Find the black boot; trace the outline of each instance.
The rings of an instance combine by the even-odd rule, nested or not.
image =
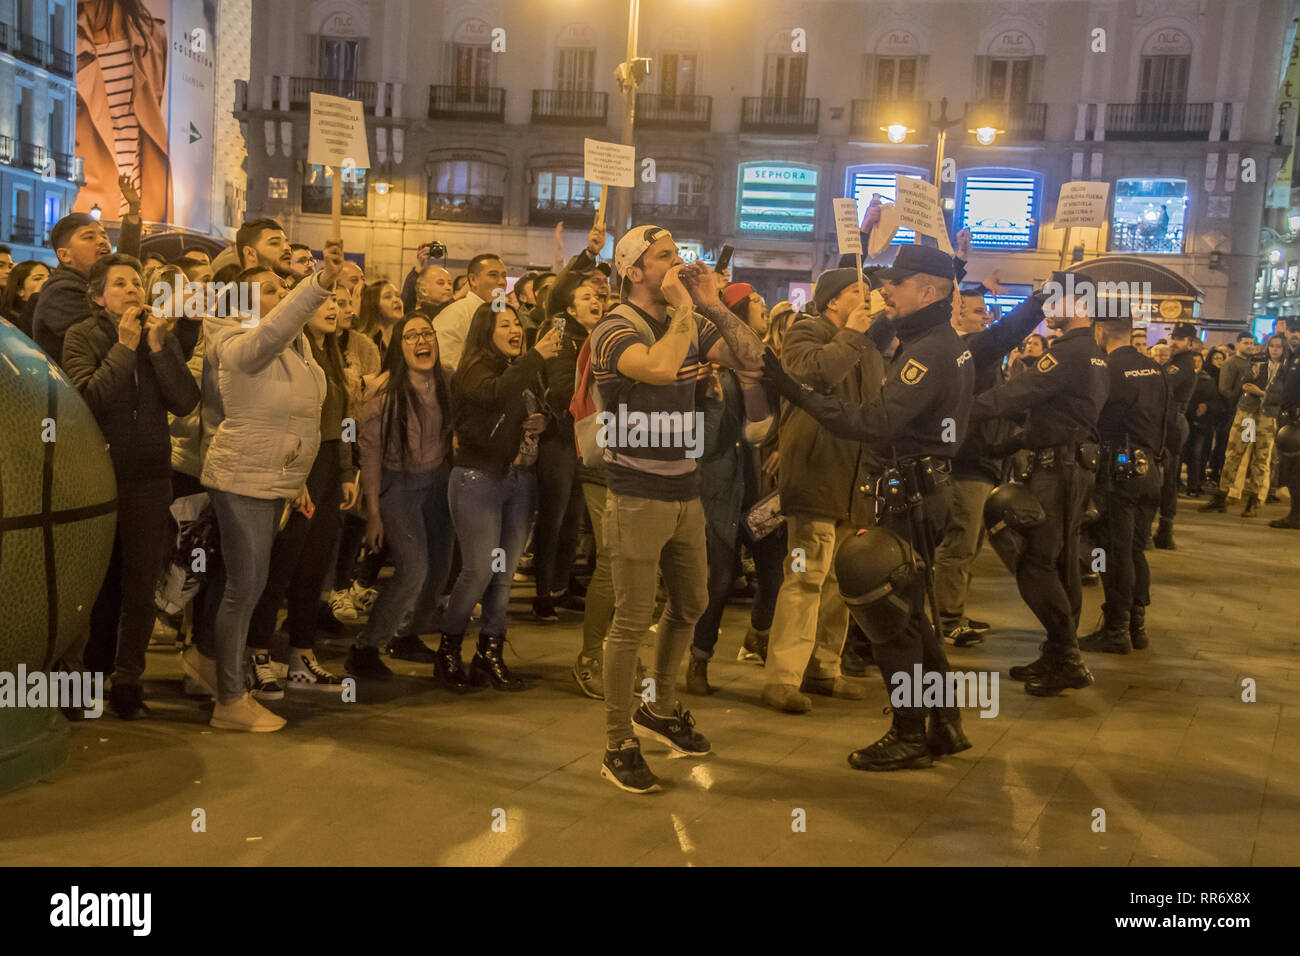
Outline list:
[[[1016,681],[1027,681],[1038,676],[1046,670],[1048,663],[1046,642],[1040,646],[1040,654],[1038,658],[1028,664],[1012,666],[1009,670],[1009,676]]]
[[[1257,495],[1251,495],[1247,502],[1243,511],[1241,517],[1246,518],[1253,518],[1258,515],[1259,507],[1259,500]]]
[[[456,693],[465,693],[472,687],[462,661],[462,647],[463,635],[449,635],[443,634],[439,646],[435,652],[434,669],[435,678],[446,688]]]
[[[1129,636],[1133,649],[1142,650],[1148,647],[1149,643],[1145,629],[1145,606],[1135,605],[1130,609],[1129,622]]]
[[[850,754],[848,760],[853,769],[872,771],[886,771],[930,767],[934,762],[927,744],[924,712],[919,708],[908,707],[894,711],[891,727],[885,735],[873,744]]]
[[[1165,550],[1171,550],[1175,549],[1175,545],[1173,537],[1173,522],[1171,518],[1160,517],[1157,530],[1154,536],[1154,544],[1155,548]]]
[[[1093,677],[1080,656],[1075,660],[1059,657],[1052,659],[1044,672],[1026,682],[1025,687],[1026,692],[1034,696],[1057,696],[1064,688],[1083,689],[1095,682]]]
[[[709,686],[707,669],[708,659],[697,659],[693,657],[689,660],[686,678],[686,688],[688,693],[699,696],[711,695],[715,690]]]
[[[926,737],[928,749],[933,756],[951,755],[971,748],[972,744],[963,732],[960,711],[955,708],[937,708],[930,712],[929,727]]]
[[[1212,499],[1198,509],[1201,512],[1226,512],[1227,495],[1226,492],[1219,490],[1215,490]]]
[[[523,681],[511,674],[503,659],[504,637],[480,634],[477,643],[477,651],[471,661],[469,672],[471,682],[476,686],[490,685],[499,691],[522,691],[526,686]]]
[[[395,637],[388,646],[388,652],[392,658],[419,663],[432,663],[436,661],[436,653],[421,641],[418,635],[410,634]]]
[[[386,680],[392,678],[393,672],[383,663],[378,647],[356,644],[349,649],[345,664],[345,670],[350,674],[356,677]]]
[[[1080,649],[1095,652],[1125,654],[1130,653],[1130,615],[1126,612],[1116,612],[1103,605],[1104,623],[1098,630],[1078,640]]]

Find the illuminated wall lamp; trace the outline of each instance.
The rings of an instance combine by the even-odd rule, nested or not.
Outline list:
[[[879,127],[887,136],[890,142],[896,144],[901,144],[909,134],[916,132],[914,129],[911,129],[904,124],[889,124],[891,125]]]

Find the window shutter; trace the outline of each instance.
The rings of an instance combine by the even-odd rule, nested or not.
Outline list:
[[[1036,55],[1031,58],[1030,71],[1029,98],[1030,102],[1041,102],[1043,98],[1042,94],[1044,89],[1046,56],[1042,55]]]
[[[928,100],[927,92],[926,88],[928,76],[929,54],[917,56],[917,63],[916,90],[915,99],[919,102],[924,102]]]
[[[974,86],[977,101],[987,98],[987,89],[989,66],[989,56],[975,56],[974,61]]]
[[[864,72],[862,85],[863,97],[870,100],[875,94],[875,63],[876,59],[875,54],[864,54]]]

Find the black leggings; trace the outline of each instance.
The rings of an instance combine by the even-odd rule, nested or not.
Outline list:
[[[564,436],[565,429],[561,429],[561,436],[540,443],[536,471],[538,479],[538,506],[532,541],[537,597],[544,599],[568,586],[576,552],[579,528],[585,505],[581,484],[576,478],[578,460],[571,430]]]

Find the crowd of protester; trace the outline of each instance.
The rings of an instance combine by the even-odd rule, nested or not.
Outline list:
[[[509,282],[503,257],[479,253],[456,275],[425,244],[401,284],[367,274],[331,241],[319,260],[271,219],[247,220],[221,256],[139,257],[138,195],[123,181],[127,210],[117,252],[97,219],[68,215],[50,233],[58,267],[19,261],[0,246],[0,315],[33,338],[84,397],[107,439],[118,488],[118,523],[112,558],[85,640],[61,664],[111,672],[109,707],[125,720],[148,714],[141,683],[157,617],[178,631],[187,690],[214,698],[212,727],[274,732],[286,722],[265,705],[291,691],[339,692],[343,680],[316,655],[321,636],[349,643],[343,671],[363,682],[393,677],[385,658],[432,665],[433,678],[450,691],[527,689],[506,662],[511,585],[532,585],[531,621],[572,624],[573,682],[585,696],[606,701],[607,775],[629,790],[650,787],[634,727],[693,754],[709,748],[674,695],[683,662],[688,693],[710,695],[709,670],[729,600],[752,602],[738,658],[764,666],[762,703],[781,712],[808,712],[812,695],[863,699],[871,652],[838,590],[834,559],[846,539],[874,520],[857,490],[884,465],[865,444],[834,435],[758,377],[764,348],[793,376],[849,405],[874,402],[895,343],[866,348],[869,316],[856,268],[829,269],[817,279],[811,302],[768,304],[752,286],[683,262],[665,230],[640,226],[618,241],[611,269],[601,225],[569,262]],[[1264,344],[1247,335],[1209,349],[1196,337],[1147,344],[1145,329],[1134,330],[1130,345],[1162,366],[1191,370],[1176,491],[1211,498],[1201,510],[1224,511],[1235,496],[1248,519],[1289,486],[1291,512],[1272,526],[1300,529],[1295,457],[1274,452],[1274,437],[1298,404],[1300,333],[1281,324]],[[991,626],[966,614],[972,562],[984,539],[982,503],[1003,476],[995,422],[953,462],[954,505],[934,562],[943,638],[955,646],[977,645]],[[977,351],[977,394],[1031,371],[1061,333],[1031,331],[1042,313],[989,314],[982,285],[963,285],[954,297],[952,325]],[[697,456],[669,446],[592,454],[583,444],[592,412],[615,407],[700,418]],[[259,290],[259,312],[174,317],[151,306],[156,284],[233,282]],[[155,596],[185,527],[207,523],[207,550],[187,597],[166,614]],[[999,348],[979,350],[973,337],[996,327]],[[772,501],[781,507],[770,527],[754,530]],[[274,654],[277,629],[288,637],[288,661]],[[658,695],[631,709],[648,679]],[[958,265],[969,251],[968,237],[958,236]],[[198,502],[182,521],[179,501]],[[471,660],[462,643],[476,634]]]

